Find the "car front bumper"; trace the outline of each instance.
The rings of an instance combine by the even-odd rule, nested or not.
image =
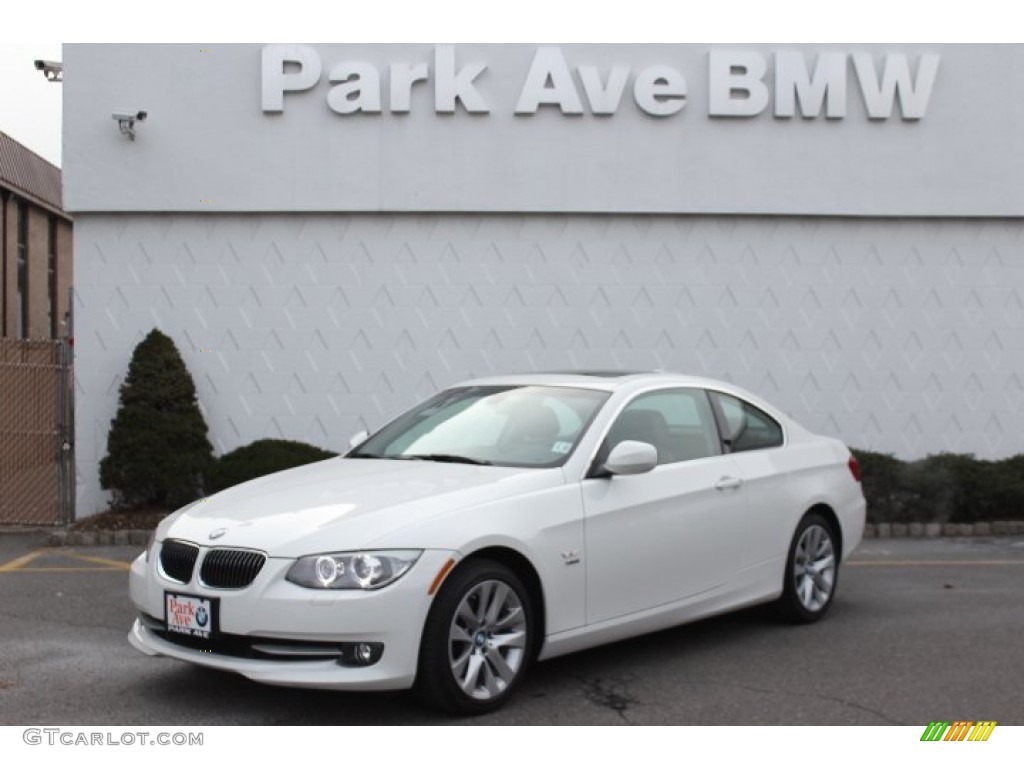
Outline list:
[[[161,655],[217,669],[232,671],[258,682],[282,686],[347,690],[391,690],[411,687],[415,678],[421,634],[432,599],[428,592],[439,571],[454,552],[425,550],[413,568],[395,583],[374,591],[343,590],[323,591],[304,588],[284,580],[293,559],[269,558],[252,585],[242,589],[210,589],[194,580],[186,585],[170,580],[156,566],[158,545],[150,558],[143,554],[132,563],[129,578],[131,599],[142,616],[135,621],[127,638],[134,648],[149,655]],[[207,647],[199,639],[177,640],[162,630],[167,592],[218,600],[218,631]],[[324,652],[341,643],[381,643],[384,649],[378,661],[365,667],[342,663],[339,658],[325,658]]]

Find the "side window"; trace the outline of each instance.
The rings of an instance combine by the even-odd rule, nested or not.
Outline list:
[[[622,440],[634,440],[652,444],[658,451],[659,465],[716,455],[721,452],[712,409],[706,395],[702,390],[688,389],[674,389],[639,395],[622,411],[608,433],[603,452],[604,456]]]
[[[714,393],[725,422],[725,440],[733,453],[781,446],[783,442],[782,428],[774,419],[759,409],[748,403],[732,396],[721,393]]]

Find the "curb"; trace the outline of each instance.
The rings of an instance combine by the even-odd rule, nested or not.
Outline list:
[[[952,537],[980,537],[1024,535],[1024,521],[995,521],[997,522],[956,523],[887,523],[865,524],[864,539],[881,538],[929,538]]]
[[[865,525],[863,539],[906,538],[974,537],[1009,536],[1024,535],[1024,521],[998,521],[962,524],[952,523],[882,523]],[[145,547],[148,542],[151,530],[89,531],[69,531],[60,530],[49,533],[48,546],[136,546]]]

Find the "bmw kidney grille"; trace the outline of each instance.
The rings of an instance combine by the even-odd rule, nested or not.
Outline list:
[[[200,567],[199,580],[205,587],[224,589],[241,589],[250,585],[256,578],[266,561],[266,556],[262,553],[249,550],[215,548],[206,552]],[[162,544],[160,556],[160,565],[164,575],[173,580],[187,585],[191,581],[199,553],[198,546],[176,540],[167,540]]]
[[[199,551],[198,547],[184,542],[173,540],[166,540],[161,547],[160,564],[164,575],[173,580],[184,584],[190,582]]]
[[[212,549],[204,556],[200,570],[200,580],[203,585],[213,588],[232,589],[239,589],[249,586],[261,570],[266,560],[265,554],[249,550],[221,549]]]

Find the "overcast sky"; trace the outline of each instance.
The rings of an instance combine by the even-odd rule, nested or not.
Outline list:
[[[315,42],[327,39],[368,42],[509,42],[659,41],[664,42],[825,42],[839,39],[865,42],[998,41],[1018,30],[1004,11],[1013,6],[1002,0],[973,0],[968,4],[928,0],[852,0],[840,6],[815,0],[732,0],[718,4],[657,0],[480,0],[377,0],[360,4],[290,0],[285,5],[250,1],[240,13],[237,5],[209,0],[178,0],[173,4],[144,4],[134,0],[49,0],[28,6],[5,5],[2,34],[8,38],[86,42],[239,42],[258,39],[286,42]],[[61,60],[61,43],[0,43],[0,129],[58,166],[61,162],[61,85],[50,83],[32,66],[35,59]]]
[[[36,44],[0,44],[0,130],[56,165],[61,166],[61,120],[62,86],[48,81],[34,67],[34,59],[61,60],[61,44],[52,42]]]

